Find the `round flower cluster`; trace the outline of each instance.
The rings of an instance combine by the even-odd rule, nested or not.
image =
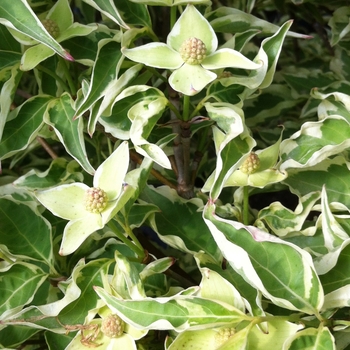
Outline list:
[[[53,38],[57,38],[59,36],[60,32],[59,26],[57,24],[54,20],[50,19],[45,19],[41,21],[45,28],[48,32]]]
[[[107,194],[101,189],[97,187],[92,187],[87,190],[85,198],[85,206],[86,210],[92,213],[99,213],[103,211],[107,205],[108,197],[107,199]]]
[[[216,344],[219,347],[223,344],[231,337],[235,334],[235,328],[231,327],[229,328],[221,328],[217,333],[215,336]]]
[[[111,338],[115,338],[120,336],[122,335],[124,331],[125,325],[124,321],[119,317],[116,315],[110,314],[109,316],[105,317],[102,321],[101,327],[101,331],[107,336]]]
[[[181,56],[185,63],[192,65],[197,65],[201,63],[204,59],[206,56],[206,47],[204,43],[199,39],[192,37],[183,42],[179,50]]]
[[[240,170],[244,173],[249,175],[253,173],[259,169],[260,165],[260,160],[258,156],[258,155],[253,152],[251,152],[247,159],[244,161],[240,168]]]

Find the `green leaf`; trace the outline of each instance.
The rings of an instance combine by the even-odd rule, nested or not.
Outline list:
[[[143,101],[152,101],[165,96],[160,90],[146,86],[142,85],[138,85],[136,86],[132,86],[125,89],[118,95],[113,104],[113,108],[110,116],[103,116],[100,118],[100,122],[104,127],[106,131],[110,133],[115,137],[124,140],[130,139],[130,130],[132,121],[129,119],[128,114],[130,108],[135,104],[141,103]]]
[[[262,82],[259,87],[262,89],[268,87],[272,83],[276,69],[277,64],[282,48],[283,43],[286,35],[293,22],[294,21],[288,21],[271,37],[266,39],[262,42],[260,51],[254,61],[262,60],[264,66],[267,66],[266,74]],[[250,74],[254,75],[254,72]]]
[[[85,112],[89,109],[103,96],[110,86],[118,77],[120,66],[123,60],[120,43],[110,39],[102,39],[97,46],[99,47],[92,74],[87,94],[82,101],[77,102],[76,109],[76,118],[80,117]]]
[[[158,259],[151,262],[144,268],[140,274],[140,278],[142,279],[146,279],[146,278],[154,275],[155,274],[159,274],[169,269],[175,263],[175,259],[171,257],[167,257],[159,259]]]
[[[244,108],[247,126],[252,128],[258,125],[267,125],[271,121],[273,122],[283,115],[293,115],[296,109],[297,104],[301,101],[290,98],[291,91],[286,85],[278,84],[271,84],[270,86],[263,90],[260,95],[253,99],[245,101],[245,108]],[[235,78],[227,78],[231,80]]]
[[[200,268],[202,279],[200,285],[200,296],[207,299],[215,300],[220,301],[233,306],[239,310],[245,313],[245,306],[244,301],[234,286],[225,279],[218,273],[213,270],[206,268]]]
[[[0,269],[1,274],[0,295],[0,312],[2,320],[6,320],[7,317],[11,317],[11,314],[19,311],[27,304],[31,302],[40,286],[46,279],[48,275],[42,271],[39,267],[25,262],[17,262],[11,265]]]
[[[281,28],[276,25],[272,24],[267,21],[261,19],[252,15],[234,8],[222,6],[216,10],[210,13],[207,17],[211,24],[213,28],[216,32],[231,33],[235,34],[238,33],[246,32],[247,30],[256,29],[264,33],[275,33]],[[295,37],[304,38],[307,36],[293,32],[289,32],[289,35]]]
[[[11,105],[15,95],[16,90],[22,76],[22,72],[19,67],[19,62],[20,58],[18,53],[0,51],[1,58],[3,57],[0,69],[0,88],[1,86],[0,95],[0,140],[1,140],[5,124],[11,109]],[[5,81],[2,85],[2,75]]]
[[[185,0],[131,0],[131,1],[148,5],[157,6],[170,6],[187,5],[189,1]],[[193,4],[208,4],[211,2],[208,0],[194,0],[190,2]]]
[[[17,187],[33,190],[38,189],[42,189],[64,184],[75,182],[83,182],[83,174],[78,172],[79,166],[77,162],[73,161],[69,162],[63,158],[55,158],[52,162],[47,170],[43,172],[39,172],[36,170],[32,169],[22,176],[15,181],[14,184]]]
[[[11,349],[20,347],[27,340],[40,331],[41,330],[31,328],[26,326],[12,325],[8,325],[0,331],[0,347],[4,349]]]
[[[303,327],[303,325],[297,324],[282,320],[278,320],[277,318],[267,322],[267,331],[263,332],[257,327],[252,327],[249,332],[248,337],[249,350],[265,350],[270,348],[273,349],[285,349],[284,344],[286,340],[298,333]],[[297,350],[305,350],[307,349],[302,347]]]
[[[90,116],[88,126],[88,132],[91,137],[96,129],[96,124],[99,120],[102,114],[107,116],[112,114],[112,110],[114,102],[119,94],[126,89],[127,85],[129,85],[134,79],[142,68],[143,66],[140,64],[136,64],[138,65],[133,66],[127,70],[116,80],[115,80],[109,85],[107,90],[104,95],[103,99],[101,99],[95,104]]]
[[[43,117],[48,104],[53,97],[37,95],[29,99],[15,110],[11,112],[10,119],[5,125],[2,139],[0,143],[0,159],[4,159],[9,157],[26,148],[34,139],[43,125]]]
[[[216,324],[218,325],[229,324],[251,319],[240,311],[229,305],[197,297],[176,295],[170,298],[147,298],[140,300],[121,300],[111,295],[101,288],[95,287],[96,292],[106,303],[111,309],[116,311],[121,318],[135,327],[145,329],[173,329],[178,331],[182,331],[189,328],[196,329],[211,328]]]
[[[2,51],[6,51],[15,52],[19,54],[21,53],[21,46],[19,42],[15,40],[13,36],[10,33],[5,26],[0,26],[0,36],[2,39],[0,43],[0,50]]]
[[[2,0],[0,6],[0,22],[6,26],[26,35],[49,47],[64,58],[73,62],[74,59],[47,31],[43,25],[28,4],[26,0],[13,1],[11,0]]]
[[[64,93],[60,97],[51,101],[50,102],[44,117],[44,121],[54,129],[56,134],[67,151],[83,168],[87,173],[93,174],[95,170],[94,169],[89,162],[85,147],[83,129],[84,127],[82,118],[76,119],[74,120],[75,111],[72,106],[73,105],[73,101],[71,97],[68,93]]]
[[[7,196],[0,199],[0,212],[2,218],[0,222],[0,244],[5,245],[12,254],[44,262],[50,268],[52,264],[52,247],[51,226],[49,222],[41,216],[31,207],[22,202],[16,201]]]
[[[220,342],[218,341],[219,335],[219,329],[209,329],[193,331],[194,330],[185,331],[180,333],[167,349],[168,350],[174,350],[189,349],[193,350],[214,349],[219,349]],[[232,350],[237,350],[237,348],[232,348]]]
[[[259,220],[263,220],[268,225],[272,232],[280,237],[287,237],[294,234],[302,229],[305,221],[309,215],[311,210],[320,197],[319,191],[315,192],[311,192],[299,199],[299,203],[295,210],[293,211],[289,209],[284,206],[279,202],[275,202],[269,205],[269,207],[262,209],[259,213]]]
[[[66,334],[58,334],[50,331],[46,331],[48,332],[45,332],[45,339],[48,347],[52,350],[58,350],[57,348],[57,344],[62,347],[66,348],[71,341],[74,335],[74,333]]]
[[[30,70],[36,67],[40,63],[50,57],[54,55],[55,52],[49,47],[42,44],[38,44],[27,49],[24,53],[22,57],[21,64],[21,70],[26,71]],[[57,39],[59,41],[64,41],[72,37],[85,36],[89,34],[93,31],[97,29],[97,26],[92,26],[94,25],[87,26],[75,23],[62,33]]]
[[[235,105],[241,102],[240,95],[244,90],[243,86],[234,84],[226,85],[225,82],[226,78],[220,76],[209,85],[206,91],[207,95],[212,97],[216,100],[222,102],[230,103]]]
[[[123,19],[127,24],[145,27],[152,28],[152,22],[147,7],[139,2],[134,2],[127,0],[119,0],[116,2],[116,6],[123,18]]]
[[[315,261],[315,265],[321,275],[320,278],[325,292],[328,298],[324,304],[328,307],[341,307],[347,305],[349,298],[348,290],[349,290],[350,281],[348,273],[349,269],[350,249],[350,238],[342,243],[343,244],[327,254],[326,254]],[[331,299],[333,303],[329,303]],[[347,293],[343,292],[347,291]]]
[[[338,7],[333,13],[332,17],[329,21],[328,23],[331,29],[331,40],[330,42],[332,46],[334,46],[346,36],[350,31],[350,24],[349,22],[350,10],[348,6],[341,6],[343,7]]]
[[[286,340],[284,347],[285,350],[298,350],[302,349],[313,350],[335,350],[336,348],[334,338],[329,329],[325,327],[320,326],[318,329],[314,328],[309,328],[302,330]]]
[[[130,27],[124,22],[113,0],[83,0],[83,1],[99,11],[120,26],[127,29]]]
[[[192,253],[201,251],[205,251],[208,255],[212,256],[215,261],[221,261],[221,255],[208,229],[202,219],[201,214],[197,210],[204,204],[198,199],[185,200],[178,196],[175,190],[165,187],[160,187],[156,189],[147,186],[141,196],[142,199],[154,204],[162,210],[153,214],[152,223],[152,227],[158,234],[162,241],[173,247],[183,251]]]
[[[76,266],[72,273],[72,281],[69,283],[75,283],[80,290],[80,294],[78,294],[78,298],[66,306],[59,314],[59,321],[63,324],[83,324],[88,311],[95,308],[99,305],[99,300],[93,288],[95,286],[99,286],[103,287],[106,280],[109,268],[113,261],[109,259],[96,259],[86,264],[82,262]]]
[[[261,316],[265,316],[261,303],[261,294],[256,289],[243,279],[243,277],[239,274],[229,265],[226,266],[226,269],[223,269],[221,264],[220,264],[204,253],[200,252],[195,254],[196,261],[199,268],[208,268],[213,271],[219,274],[227,281],[231,283],[245,301],[245,305],[248,310],[252,315]],[[236,302],[240,303],[240,299],[236,299]],[[235,303],[234,305],[239,308]]]
[[[115,266],[113,278],[111,283],[116,286],[116,292],[126,298],[130,299],[136,299],[138,300],[146,297],[144,286],[141,279],[140,274],[138,267],[135,263],[129,262],[128,258],[116,250],[115,255],[116,266]]]
[[[335,116],[343,117],[346,121],[350,123],[350,86],[348,82],[337,82],[323,89],[315,88],[311,89],[311,97],[321,101],[318,107],[319,112],[319,119],[323,119],[327,116]],[[328,93],[329,89],[338,90]],[[326,89],[326,93],[322,92]]]
[[[338,247],[346,240],[349,238],[349,235],[342,227],[337,221],[336,216],[332,212],[330,205],[332,204],[328,200],[327,192],[325,186],[324,186],[322,190],[321,197],[321,209],[322,231],[324,238],[324,246],[330,251],[332,251]],[[343,216],[345,220],[347,216]]]
[[[282,142],[281,147],[281,154],[282,162],[280,166],[281,170],[292,168],[296,168],[316,165],[316,164],[329,157],[340,153],[350,146],[350,127],[349,122],[340,117],[332,116],[317,122],[307,122],[303,124],[301,130],[288,139]]]
[[[239,166],[243,159],[244,155],[251,151],[255,144],[254,139],[250,136],[248,131],[243,124],[243,111],[239,108],[227,103],[206,103],[205,106],[208,112],[210,119],[216,122],[218,127],[213,126],[213,132],[217,158],[215,170],[210,176],[203,187],[202,191],[211,191],[211,196],[214,200],[217,199],[225,183],[230,176]]]
[[[132,121],[130,132],[130,138],[135,147],[135,150],[142,155],[149,158],[163,167],[167,169],[171,169],[171,165],[167,156],[159,146],[149,143],[146,139],[150,134],[157,121],[162,115],[167,105],[168,101],[164,96],[161,96],[153,100],[144,100],[132,106],[128,112],[128,116]]]
[[[289,186],[292,192],[296,194],[300,197],[304,196],[310,192],[321,191],[324,185],[326,188],[329,202],[338,202],[348,207],[350,206],[350,193],[349,170],[350,166],[341,155],[331,159],[327,159],[316,165],[305,169],[302,168],[298,169],[288,169],[288,177],[283,182]]]
[[[204,211],[204,218],[224,256],[233,268],[250,284],[262,292],[264,296],[272,300],[274,304],[292,310],[299,310],[311,314],[318,314],[323,302],[323,290],[313,265],[311,257],[308,253],[296,246],[251,226],[246,226],[238,222],[223,219],[215,215],[215,204],[208,204]]]
[[[99,41],[103,39],[109,39],[113,38],[116,34],[115,30],[110,29],[104,25],[99,23],[98,29],[90,33],[89,35],[80,37],[74,37],[69,39],[65,41],[65,46],[70,52],[74,57],[76,61],[83,64],[87,66],[93,66],[95,59],[97,55]]]

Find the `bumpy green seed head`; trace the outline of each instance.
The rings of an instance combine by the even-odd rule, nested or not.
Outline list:
[[[122,335],[124,331],[125,325],[124,321],[119,317],[116,315],[110,314],[110,315],[103,319],[102,322],[101,327],[101,331],[107,336],[111,338],[115,338],[120,336]]]
[[[260,165],[260,160],[258,156],[258,155],[253,152],[251,152],[247,159],[244,161],[240,168],[240,170],[244,173],[249,175],[255,172],[259,169]]]
[[[185,63],[192,65],[197,65],[201,63],[204,59],[206,56],[206,47],[204,43],[199,39],[192,37],[183,42],[181,46],[179,51],[181,56]]]
[[[45,19],[41,21],[45,28],[53,38],[57,38],[59,36],[60,32],[60,30],[57,24],[54,20],[50,19]]]
[[[90,188],[86,191],[85,200],[85,204],[86,210],[92,213],[99,213],[103,211],[107,205],[108,200],[107,195],[102,189],[94,187]]]
[[[228,78],[232,77],[233,75],[231,72],[227,71],[223,71],[218,77],[217,79]]]
[[[235,328],[231,327],[227,328],[221,328],[217,333],[215,336],[215,339],[217,347],[219,347],[224,343],[231,337],[235,334]]]

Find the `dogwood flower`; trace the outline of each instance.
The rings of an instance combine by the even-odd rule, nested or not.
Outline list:
[[[271,184],[283,181],[287,176],[287,172],[281,172],[276,166],[279,154],[279,146],[281,141],[281,137],[275,144],[257,152],[251,152],[242,164],[239,169],[233,172],[231,176],[226,180],[224,187],[249,186],[259,188],[263,188]]]
[[[250,60],[237,51],[227,48],[217,50],[218,44],[218,40],[214,31],[209,23],[193,5],[188,4],[186,8],[175,24],[168,36],[166,43],[151,43],[130,49],[124,48],[122,50],[123,54],[128,58],[133,61],[157,68],[173,70],[169,78],[169,83],[174,90],[189,96],[199,93],[204,87],[217,78],[217,75],[212,70],[228,67],[247,69],[259,69],[261,65]]]
[[[129,159],[128,142],[123,142],[98,168],[95,173],[93,180],[93,187],[90,187],[83,183],[78,183],[66,184],[45,190],[40,190],[35,193],[37,199],[49,210],[55,215],[69,221],[64,230],[59,255],[67,255],[75,251],[85,239],[94,232],[103,228],[108,221],[115,215],[129,198],[131,194],[128,189],[128,185],[124,186],[123,181],[127,171],[129,163]]]
[[[81,326],[81,330],[76,335],[66,348],[66,350],[81,349],[85,348],[85,347],[105,349],[136,349],[136,345],[135,341],[145,336],[149,332],[146,330],[140,330],[126,323],[120,318],[114,314],[107,307],[103,307],[98,313],[100,317],[92,319],[86,326]]]
[[[86,36],[97,29],[97,25],[85,25],[78,23],[74,23],[74,19],[72,11],[69,4],[66,0],[58,0],[41,22],[46,31],[59,43],[77,36]],[[30,70],[37,66],[41,62],[54,55],[55,51],[49,47],[41,43],[39,43],[27,49],[24,53],[21,60],[21,70],[26,71]],[[67,51],[67,59],[74,61],[74,59]],[[32,44],[31,42],[23,44]]]

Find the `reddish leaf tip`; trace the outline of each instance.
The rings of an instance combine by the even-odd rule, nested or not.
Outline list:
[[[64,57],[66,60],[74,62],[75,60],[71,54],[66,51],[65,52]]]

